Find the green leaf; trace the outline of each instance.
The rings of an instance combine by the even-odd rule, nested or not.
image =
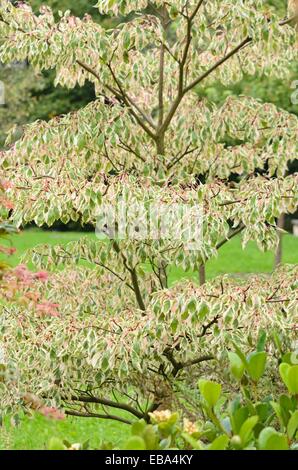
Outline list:
[[[208,450],[225,450],[227,447],[229,443],[229,437],[226,435],[222,435],[218,437],[209,445]]]
[[[158,449],[158,441],[156,433],[153,425],[147,425],[143,433],[143,438],[146,444],[146,449],[149,450],[153,450]]]
[[[260,417],[256,416],[251,416],[253,417],[248,418],[243,424],[240,430],[239,436],[240,436],[243,447],[244,447],[248,444],[252,437],[252,433],[254,428],[258,422]]]
[[[181,435],[182,437],[189,446],[191,446],[192,449],[197,450],[204,450],[204,444],[199,440],[197,440],[193,437],[186,433],[182,433]]]
[[[229,352],[228,355],[230,363],[230,369],[232,374],[236,379],[240,381],[241,380],[243,376],[245,371],[245,367],[242,360],[241,359],[237,354],[233,352]]]
[[[257,352],[263,352],[265,347],[266,340],[266,336],[267,336],[265,331],[263,330],[261,330],[258,337],[257,348]]]
[[[238,346],[237,345],[237,344],[233,342],[233,345],[237,354],[242,361],[245,367],[248,368],[248,364],[247,360],[245,356]]]
[[[286,436],[282,434],[277,432],[274,428],[270,427],[269,427],[262,430],[259,436],[258,442],[260,451],[261,450],[287,450],[290,448],[289,447]]]
[[[249,374],[251,378],[254,382],[258,382],[263,375],[265,370],[267,355],[265,352],[255,352],[257,353],[252,353],[248,358],[248,365],[247,369]]]
[[[240,406],[235,404],[235,406],[230,408],[230,417],[232,425],[233,432],[238,435],[243,424],[249,416],[249,410],[247,406]]]
[[[174,20],[178,17],[179,13],[179,11],[176,5],[171,5],[169,12],[170,18]]]
[[[208,313],[209,313],[209,309],[208,305],[204,302],[200,305],[199,310],[199,316],[200,320],[204,320]]]
[[[296,405],[292,399],[287,395],[281,395],[279,402],[281,412],[282,420],[284,426],[287,426],[288,423],[292,413],[296,410]]]
[[[298,365],[294,366],[291,366],[289,372],[288,370],[288,375],[287,377],[289,389],[290,393],[294,395],[298,395]]]
[[[287,352],[289,353],[285,353],[282,357],[282,362],[284,363],[288,363],[286,364],[292,365],[291,358],[293,353],[291,352]]]
[[[146,422],[143,420],[139,420],[141,421],[137,421],[132,424],[131,431],[132,435],[136,435],[141,436],[143,433],[146,427]]]
[[[282,363],[281,365],[280,363],[279,369],[280,375],[285,385],[289,388],[288,385],[288,374],[291,366],[287,363]]]
[[[282,363],[279,367],[279,371],[282,379],[289,391],[292,395],[298,395],[298,365],[292,366],[286,363]]]
[[[278,350],[281,355],[283,350],[282,346],[282,343],[280,338],[277,332],[275,331],[273,331],[273,340],[277,349],[278,349]]]
[[[124,450],[146,450],[146,444],[143,438],[142,438],[138,436],[133,436],[126,442]]]
[[[58,450],[65,450],[66,448],[63,443],[60,439],[56,437],[52,437],[49,442],[48,449],[49,450],[53,450],[51,451]]]
[[[275,413],[281,424],[282,425],[286,424],[284,422],[284,421],[281,407],[279,403],[275,402],[272,402],[270,403]]]
[[[175,317],[171,323],[170,326],[172,332],[175,333],[176,333],[179,323],[179,321],[177,317]]]
[[[202,379],[199,382],[199,389],[203,397],[211,408],[215,406],[219,399],[221,394],[221,390],[222,388],[220,384]]]
[[[296,410],[292,415],[288,423],[287,430],[288,435],[291,440],[294,438],[298,429],[298,410]]]

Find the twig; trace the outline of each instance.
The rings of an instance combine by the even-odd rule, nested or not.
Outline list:
[[[65,413],[67,415],[77,417],[91,418],[95,418],[113,420],[120,422],[124,424],[130,425],[133,423],[130,421],[115,415],[105,414],[100,414],[96,413],[86,412],[85,413],[76,411],[66,410]]]
[[[239,234],[245,229],[245,225],[242,225],[236,229],[229,234],[227,238],[223,240],[219,243],[217,244],[216,249],[218,250],[228,242],[233,239],[233,238]]]
[[[73,396],[71,401],[77,402],[93,404],[99,404],[103,406],[109,407],[122,410],[127,412],[133,415],[139,419],[145,418],[144,417],[144,413],[142,413],[131,406],[125,403],[122,403],[114,401],[107,399],[91,396]]]

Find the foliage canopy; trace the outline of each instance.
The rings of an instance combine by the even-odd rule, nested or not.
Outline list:
[[[0,9],[0,32],[5,39],[0,49],[0,60],[5,63],[28,60],[36,71],[55,69],[55,83],[70,88],[90,80],[94,85],[97,99],[79,111],[44,122],[40,121],[26,126],[23,136],[16,143],[13,131],[7,140],[8,150],[1,154],[2,165],[13,184],[10,194],[15,206],[9,218],[18,226],[33,221],[38,225],[81,220],[95,226],[99,208],[105,203],[115,205],[123,198],[130,207],[136,202],[201,205],[204,213],[202,245],[194,252],[178,240],[111,240],[94,242],[85,240],[58,248],[41,247],[33,252],[35,264],[49,269],[68,264],[69,269],[61,274],[53,274],[47,285],[48,299],[60,307],[39,312],[30,300],[5,307],[1,320],[5,361],[1,406],[25,404],[28,392],[47,402],[64,406],[69,414],[127,420],[106,410],[112,408],[128,412],[134,417],[148,419],[148,413],[179,399],[179,385],[192,387],[189,372],[197,374],[199,365],[222,380],[227,380],[223,366],[228,359],[227,351],[235,343],[248,353],[264,329],[267,333],[273,374],[275,361],[290,349],[297,325],[297,267],[282,268],[269,279],[260,277],[244,280],[220,279],[200,287],[184,282],[174,286],[168,286],[168,267],[172,265],[199,270],[231,238],[242,232],[243,244],[255,239],[261,249],[272,249],[277,243],[276,219],[283,213],[294,213],[298,199],[298,174],[288,175],[288,165],[297,155],[297,117],[272,105],[244,96],[230,97],[218,107],[196,93],[198,84],[206,87],[215,82],[230,84],[241,80],[244,74],[254,76],[257,70],[270,77],[286,78],[289,73],[289,63],[297,59],[297,40],[292,18],[282,20],[266,1],[259,0],[235,1],[181,0],[169,1],[99,1],[97,6],[101,15],[130,15],[129,20],[107,30],[87,16],[81,19],[65,13],[57,20],[47,6],[36,16],[26,4],[16,7],[3,0]],[[94,263],[95,269],[75,267],[82,259]],[[267,385],[274,394],[270,380]]]

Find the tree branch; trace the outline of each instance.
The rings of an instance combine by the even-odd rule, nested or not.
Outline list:
[[[107,84],[102,83],[100,77],[95,70],[90,67],[90,66],[79,60],[76,60],[76,63],[80,66],[86,71],[95,77],[102,85],[105,88],[113,94],[120,103],[122,103],[122,100],[120,95],[116,93],[115,94],[115,90]]]
[[[0,22],[1,22],[7,25],[7,26],[11,26],[9,22],[3,18],[2,14],[0,14]],[[26,32],[24,31],[20,29],[21,32]]]
[[[159,134],[164,134],[170,124],[172,119],[182,100],[185,94],[184,89],[184,71],[192,39],[192,35],[191,31],[192,31],[193,22],[200,8],[204,1],[205,0],[200,0],[197,6],[194,10],[190,17],[187,17],[187,23],[186,44],[183,53],[181,61],[179,61],[179,71],[178,90],[178,94],[170,109],[170,110],[163,124],[159,128]]]
[[[124,91],[111,68],[109,67],[113,75],[114,80],[120,90],[120,94],[107,84],[102,85],[115,95],[117,100],[123,103],[128,107],[131,114],[146,133],[156,142],[164,135],[184,96],[187,92],[191,90],[202,81],[206,78],[214,71],[248,44],[252,42],[252,38],[248,36],[242,42],[226,55],[212,66],[212,67],[190,84],[184,88],[184,70],[187,59],[190,46],[192,39],[191,31],[194,20],[204,0],[200,0],[191,15],[187,19],[187,28],[186,43],[182,58],[182,59],[179,63],[179,72],[178,95],[173,103],[165,120],[160,126],[156,135],[146,124],[146,123],[155,129],[155,125],[152,121]],[[79,60],[75,62],[82,67],[101,82],[99,75],[90,67],[86,64]],[[279,23],[280,26],[287,25],[294,21],[298,18],[298,14],[292,17],[284,20]],[[11,27],[10,23],[0,15],[0,21]],[[133,109],[134,107],[141,115],[144,120],[144,122]],[[17,26],[16,30],[24,33],[26,32]]]
[[[199,147],[191,148],[190,150],[190,143],[187,148],[181,155],[174,158],[167,166],[167,170],[170,170],[186,156],[194,152],[199,149]]]
[[[218,250],[228,242],[243,231],[246,228],[245,225],[242,225],[236,229],[229,234],[227,238],[223,240],[219,243],[217,244],[216,249]]]
[[[185,94],[187,93],[195,87],[212,73],[223,64],[237,53],[248,44],[252,42],[252,38],[248,37],[245,38],[245,39],[227,54],[222,58],[216,62],[213,66],[204,73],[185,88],[183,92]]]
[[[140,419],[144,418],[144,413],[141,412],[137,410],[131,406],[125,403],[121,403],[107,399],[90,396],[73,396],[71,401],[77,402],[95,404],[100,404],[100,405],[109,407],[122,410],[127,412],[131,414],[137,418]]]
[[[196,86],[202,81],[206,78],[214,71],[223,64],[229,59],[236,54],[243,48],[247,45],[251,43],[252,43],[253,39],[249,36],[246,37],[246,38],[227,54],[221,59],[217,62],[208,70],[203,74],[195,80],[184,89],[184,94],[188,92]],[[298,19],[298,15],[296,15],[280,22],[279,21],[279,25],[282,26],[290,24],[294,20]]]
[[[286,18],[286,19],[279,22],[279,25],[282,26],[291,24],[293,22],[298,20],[298,14],[295,15],[289,18]]]
[[[163,99],[164,93],[164,74],[165,54],[165,48],[163,43],[162,42],[160,49],[160,62],[159,83],[159,113],[158,126],[161,127],[163,122],[164,116],[164,103]]]
[[[192,22],[194,18],[191,20],[192,16],[188,19],[187,40],[182,60],[180,63],[179,83],[178,87],[179,89],[177,97],[173,103],[168,115],[165,120],[163,125],[161,128],[161,132],[165,132],[170,124],[172,119],[176,112],[184,96],[195,87],[222,65],[237,53],[248,44],[252,43],[253,39],[248,36],[243,40],[238,45],[222,58],[216,62],[213,66],[204,73],[190,84],[184,88],[184,67],[187,59],[188,53],[189,48],[191,43],[191,30]],[[289,24],[293,21],[298,18],[298,15],[282,21],[278,24],[281,26]],[[203,3],[201,0],[199,7]]]
[[[127,95],[120,82],[116,76],[110,64],[107,64],[113,79],[118,87],[121,97],[123,101],[129,109],[131,113],[138,123],[143,129],[152,139],[156,140],[156,135],[147,127],[146,123],[142,121],[132,107],[135,107],[137,111],[141,114],[142,118],[155,130],[155,126],[152,122],[139,107],[133,100],[132,98]]]
[[[164,356],[169,360],[173,367],[172,373],[173,377],[176,377],[180,370],[197,364],[215,359],[215,357],[211,355],[205,355],[195,359],[184,362],[184,363],[176,361],[171,348],[167,348],[164,352]]]
[[[95,260],[92,260],[92,261],[85,256],[80,256],[80,259],[87,262],[95,265],[107,270],[107,271],[113,275],[119,280],[124,283],[129,288],[134,291],[134,289],[132,285],[131,285],[123,278],[117,273],[109,267],[102,263]],[[64,249],[63,248],[63,252],[68,256],[59,256],[59,259],[73,259],[73,255]],[[38,253],[34,250],[33,249],[33,253],[38,255],[41,256],[45,257],[48,255],[43,255]]]
[[[165,46],[163,40],[160,47],[160,60],[159,81],[159,89],[158,93],[159,111],[158,123],[158,127],[161,127],[163,122],[164,116],[164,85],[165,53]],[[165,30],[164,22],[163,18],[162,23],[163,29]]]
[[[123,142],[119,136],[119,140],[120,144],[118,144],[119,147],[134,155],[139,159],[143,161],[145,164],[146,160],[146,159],[136,151],[127,143]]]
[[[134,290],[137,302],[141,310],[144,312],[146,311],[146,307],[144,302],[142,296],[138,281],[138,277],[137,272],[135,268],[132,268],[128,265],[126,256],[122,253],[118,243],[115,240],[113,243],[113,247],[117,254],[121,256],[125,267],[129,272],[131,276],[132,283],[133,289]]]
[[[130,425],[133,423],[130,421],[115,415],[105,414],[101,414],[85,412],[86,413],[76,411],[68,410],[66,410],[65,413],[67,415],[76,417],[93,418],[105,419],[110,420],[114,420],[120,422],[124,424]]]
[[[201,338],[205,336],[209,328],[210,329],[213,325],[217,324],[220,317],[218,315],[212,319],[208,324],[203,326],[202,333],[198,336]]]
[[[195,365],[200,364],[200,363],[212,360],[216,359],[215,358],[215,357],[211,355],[204,355],[206,356],[202,356],[193,360],[188,361],[183,364],[182,364],[184,369],[185,368]]]
[[[125,104],[134,118],[136,119],[138,123],[143,129],[151,138],[155,138],[155,134],[151,131],[137,114],[132,107],[135,107],[140,114],[147,123],[152,127],[155,127],[151,120],[147,117],[134,101],[126,94],[120,84],[111,68],[109,67],[110,70],[113,75],[113,78],[117,85],[121,93],[118,93],[114,88],[107,84],[102,83],[100,77],[95,70],[94,71],[91,67],[79,60],[76,60],[77,64],[81,66],[85,70],[89,73],[93,75],[102,85],[105,88],[112,93],[121,104]]]

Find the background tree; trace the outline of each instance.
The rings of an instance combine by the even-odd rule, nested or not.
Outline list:
[[[269,279],[233,280],[226,277],[200,287],[186,282],[173,286],[168,282],[171,266],[199,270],[226,243],[241,232],[244,244],[253,239],[261,249],[273,249],[277,246],[276,220],[281,214],[295,212],[297,205],[297,173],[288,175],[288,168],[297,151],[297,117],[272,105],[244,96],[227,98],[222,105],[214,105],[197,92],[199,85],[209,87],[216,81],[226,85],[240,81],[244,74],[254,76],[257,68],[261,73],[281,79],[288,76],[288,63],[297,59],[296,32],[290,25],[292,19],[279,18],[265,1],[250,0],[243,4],[235,1],[179,0],[167,2],[123,1],[98,2],[99,14],[131,15],[128,21],[107,30],[88,17],[80,19],[67,13],[58,19],[46,8],[37,16],[26,6],[13,7],[5,0],[0,7],[1,32],[5,38],[0,50],[0,60],[5,63],[27,60],[37,70],[56,68],[55,83],[69,88],[93,82],[97,99],[78,111],[46,122],[41,121],[28,125],[21,139],[12,144],[8,151],[2,153],[2,163],[14,183],[12,220],[18,226],[33,221],[38,225],[81,220],[95,226],[99,210],[106,202],[115,207],[123,199],[130,208],[136,203],[160,205],[178,203],[194,207],[199,203],[203,209],[202,245],[196,250],[190,250],[187,244],[173,238],[159,240],[141,239],[131,233],[129,239],[119,240],[117,236],[104,242],[83,240],[64,247],[41,247],[33,252],[34,263],[44,267],[70,266],[63,274],[54,274],[47,284],[48,301],[60,299],[59,310],[48,309],[41,315],[32,309],[12,304],[1,317],[7,359],[1,406],[22,404],[28,391],[49,402],[64,406],[68,414],[115,419],[128,423],[132,419],[109,409],[128,413],[131,417],[148,419],[148,413],[177,401],[198,373],[217,374],[226,381],[225,363],[228,349],[236,343],[247,353],[266,329],[273,373],[275,361],[285,352],[296,333],[297,270],[294,266],[282,269]],[[92,262],[94,269],[76,265],[82,261]],[[274,394],[273,383],[270,379],[266,385]],[[133,216],[129,227],[136,224]]]
[[[54,76],[53,72],[49,71],[37,74],[25,63],[21,64],[13,64],[8,67],[0,66],[0,79],[6,86],[6,101],[5,106],[0,106],[0,147],[3,147],[5,140],[5,136],[9,129],[15,125],[21,126],[26,123],[34,121],[38,119],[48,120],[56,115],[65,114],[69,112],[80,108],[95,98],[93,87],[87,84],[83,87],[76,87],[72,90],[67,92],[61,87],[57,87],[53,86]],[[100,17],[97,9],[89,2],[85,0],[81,0],[75,3],[69,0],[61,1],[53,0],[45,2],[41,0],[31,0],[29,3],[37,14],[40,8],[46,3],[55,13],[58,18],[58,11],[65,11],[71,9],[74,15],[81,17],[87,13],[92,15],[104,23],[105,19]],[[18,2],[10,2],[14,4],[18,4]]]

